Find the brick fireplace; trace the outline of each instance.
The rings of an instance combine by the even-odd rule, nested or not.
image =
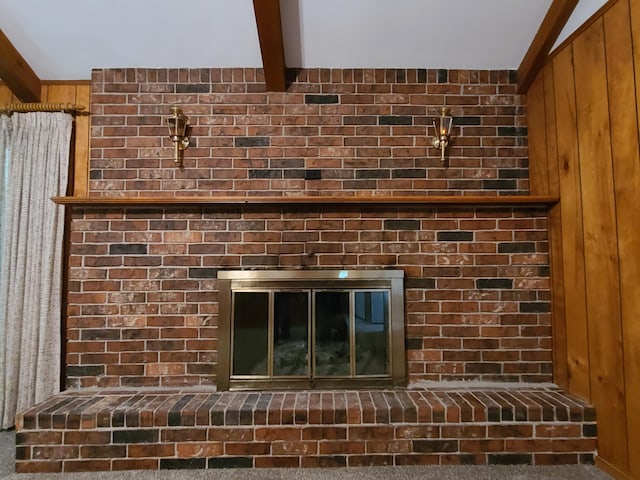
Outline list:
[[[71,208],[69,291],[66,326],[66,393],[19,418],[18,469],[22,471],[61,471],[132,468],[211,468],[217,466],[305,466],[421,463],[537,463],[590,461],[595,447],[593,410],[550,386],[552,369],[547,200],[529,200],[525,109],[509,71],[384,70],[304,70],[296,72],[287,93],[265,93],[259,69],[147,70],[95,70],[92,81],[90,186],[88,199]],[[401,270],[404,274],[405,391],[216,392],[220,348],[219,272],[229,270]],[[175,168],[164,122],[173,104],[180,106],[191,121],[191,147],[185,151],[184,169]],[[444,105],[456,119],[446,167],[431,146],[428,127]],[[481,382],[480,393],[457,394],[473,385],[424,393],[428,382]],[[111,457],[104,460],[95,445],[110,445]],[[78,429],[93,432],[86,442],[72,433]],[[569,441],[553,447],[552,436]],[[509,447],[504,438],[518,438]]]

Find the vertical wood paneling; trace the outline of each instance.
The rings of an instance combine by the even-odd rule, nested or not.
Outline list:
[[[630,19],[629,2],[621,1],[608,11],[604,18],[605,28],[613,161],[619,260],[621,306],[624,355],[629,456],[629,473],[634,478],[640,478],[640,457],[637,453],[640,448],[640,409],[637,402],[640,397],[640,151],[637,108],[638,103],[637,92],[639,79],[634,77],[634,55],[636,68],[640,65],[640,52],[633,49]],[[640,28],[636,1],[634,28]],[[635,30],[635,34],[640,36],[640,30]]]
[[[589,367],[589,341],[587,320],[584,258],[584,238],[582,220],[582,208],[575,91],[572,49],[567,47],[553,59],[554,74],[556,121],[561,126],[560,133],[557,137],[558,165],[558,174],[561,200],[562,252],[565,312],[567,336],[567,350],[568,382],[570,391],[584,398],[591,399]]]
[[[616,234],[616,218],[613,180],[605,44],[603,21],[599,20],[573,42],[576,85],[576,100],[583,211],[583,223],[585,243],[585,260],[591,389],[591,396],[600,416],[606,419],[599,426],[599,452],[604,459],[624,470],[628,470],[626,410],[624,395],[624,371],[623,366],[617,247],[615,242]]]
[[[533,195],[544,195],[548,194],[548,170],[546,158],[546,145],[545,114],[544,85],[542,76],[538,75],[532,84],[527,94],[528,114],[528,136],[530,193]]]
[[[558,162],[556,121],[553,64],[549,63],[542,71],[545,97],[545,120],[547,144],[546,146],[547,152],[547,166],[548,170],[547,174],[548,184],[547,193],[551,195],[559,195]]]

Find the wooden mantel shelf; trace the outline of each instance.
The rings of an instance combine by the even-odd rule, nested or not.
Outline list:
[[[191,197],[80,197],[68,196],[52,198],[55,203],[68,206],[83,207],[157,207],[208,206],[239,206],[252,207],[279,206],[288,207],[304,205],[309,206],[319,205],[330,206],[350,205],[355,206],[375,205],[380,206],[443,206],[447,207],[466,206],[497,207],[530,206],[551,206],[558,202],[559,198],[554,196],[378,196],[254,196],[238,196],[210,197],[201,196]]]

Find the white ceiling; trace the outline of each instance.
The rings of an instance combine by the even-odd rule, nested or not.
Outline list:
[[[92,68],[147,67],[152,68],[187,67],[257,67],[262,66],[252,0],[0,0],[0,28],[42,80],[74,80],[89,79]],[[280,0],[287,67],[361,67],[497,69],[517,69],[550,5],[552,0]],[[607,0],[580,0],[572,19],[563,33],[564,38]]]

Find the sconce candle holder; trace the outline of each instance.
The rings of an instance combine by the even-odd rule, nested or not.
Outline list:
[[[445,151],[450,142],[451,133],[453,128],[453,117],[449,115],[446,108],[441,108],[441,115],[438,120],[434,119],[433,124],[435,134],[432,140],[433,147],[441,151],[441,162],[444,167],[445,163]]]
[[[176,106],[172,106],[170,110],[171,116],[167,118],[169,132],[169,136],[174,144],[174,162],[177,167],[182,167],[182,153],[189,145],[189,138],[187,134],[188,126],[188,117],[185,116],[180,108]]]

